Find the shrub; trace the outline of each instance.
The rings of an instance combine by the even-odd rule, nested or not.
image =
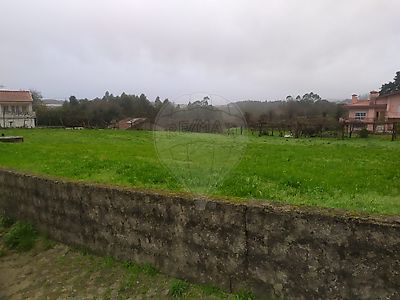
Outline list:
[[[358,136],[361,138],[368,138],[368,135],[369,133],[367,129],[363,128],[363,129],[359,131]]]
[[[180,298],[188,291],[189,287],[189,283],[185,281],[179,280],[174,280],[171,284],[168,293],[168,295],[172,297],[173,298]]]
[[[24,222],[18,222],[13,225],[10,229],[4,236],[4,240],[5,244],[8,248],[13,249],[20,251],[27,251],[31,249],[34,245],[37,237],[37,234],[35,230],[32,225]]]

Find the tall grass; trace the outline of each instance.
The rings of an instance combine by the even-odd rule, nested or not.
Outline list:
[[[210,194],[247,199],[249,198],[302,205],[310,205],[345,209],[371,213],[400,214],[400,209],[400,170],[397,166],[399,160],[400,142],[391,142],[389,137],[370,137],[366,139],[355,138],[346,140],[326,139],[288,139],[277,137],[262,137],[250,136],[246,150],[241,155],[241,161],[223,177],[214,180],[215,174],[210,174],[210,184],[217,182],[208,192]],[[0,144],[0,165],[24,171],[71,179],[126,186],[179,191],[184,191],[185,187],[169,166],[203,166],[209,164],[211,155],[198,155],[193,151],[195,160],[185,159],[187,147],[176,147],[173,159],[166,164],[161,164],[155,149],[152,132],[144,132],[104,130],[90,130],[76,131],[39,129],[35,130],[21,130],[5,130],[6,134],[24,135],[25,142],[18,144]],[[217,152],[219,163],[214,165],[219,167],[230,166],[231,161],[228,156],[229,151]],[[196,187],[200,182],[196,176],[190,177],[183,181]],[[203,143],[218,144],[212,139],[202,139]],[[179,172],[185,176],[185,168],[177,168]],[[230,151],[236,151],[235,145],[229,145]],[[207,172],[201,171],[201,176],[208,176]]]
[[[14,249],[18,251],[27,251],[33,248],[34,245],[37,238],[37,232],[31,224],[23,222],[17,222],[12,225],[10,229],[8,230],[4,236],[4,242],[7,247],[11,249]]]

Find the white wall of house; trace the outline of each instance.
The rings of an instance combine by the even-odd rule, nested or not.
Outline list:
[[[32,103],[0,103],[0,127],[5,128],[17,128],[21,127],[30,128],[35,128],[35,114],[32,109]]]

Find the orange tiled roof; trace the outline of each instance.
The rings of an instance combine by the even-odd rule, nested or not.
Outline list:
[[[360,100],[355,103],[350,103],[346,105],[348,106],[362,106],[369,105],[370,103],[370,101],[368,100]]]
[[[32,102],[32,96],[30,92],[28,91],[16,91],[4,90],[0,90],[0,102]]]
[[[355,103],[351,103],[345,104],[345,107],[348,108],[357,108],[361,107],[370,106],[370,101],[368,100],[360,100]]]

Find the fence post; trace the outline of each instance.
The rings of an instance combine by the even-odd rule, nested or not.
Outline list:
[[[397,134],[397,123],[393,123],[392,128],[392,137],[391,141],[392,141],[396,140]]]

